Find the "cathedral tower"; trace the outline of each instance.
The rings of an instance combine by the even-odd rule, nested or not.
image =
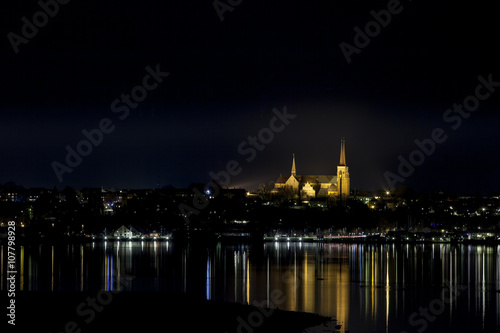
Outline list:
[[[346,165],[345,150],[345,138],[342,137],[341,140],[340,158],[340,162],[337,168],[337,179],[338,195],[340,200],[345,200],[349,197],[350,193],[350,181],[348,169]]]
[[[295,161],[295,157],[293,153],[292,167],[291,172],[292,177],[293,176],[296,176],[296,170]]]

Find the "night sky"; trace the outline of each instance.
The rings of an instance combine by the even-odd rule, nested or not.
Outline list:
[[[230,186],[251,189],[290,173],[292,153],[296,156],[297,174],[335,174],[339,158],[341,136],[346,137],[346,156],[351,178],[351,189],[387,189],[386,171],[398,176],[399,154],[406,159],[417,147],[414,140],[430,139],[435,128],[441,128],[446,137],[413,172],[394,186],[407,185],[419,191],[443,191],[460,193],[500,191],[499,165],[500,141],[499,119],[500,89],[500,57],[498,11],[488,2],[436,4],[426,1],[358,1],[229,1],[234,5],[219,16],[212,1],[147,1],[134,3],[73,0],[59,6],[58,11],[44,23],[38,1],[9,1],[0,12],[1,35],[0,124],[0,182],[13,181],[26,187],[76,187],[153,188],[157,186],[187,187],[192,182],[207,183],[209,172],[223,170],[231,159],[240,163],[241,173],[231,177]],[[74,149],[85,137],[82,131],[98,128],[103,119],[110,119],[112,131],[102,136],[100,143],[59,181],[53,168],[54,161],[64,165],[68,146]],[[281,112],[286,105],[287,113],[296,116],[250,161],[238,151],[239,145],[269,126],[275,108]],[[388,6],[395,12],[386,26],[372,31],[369,43],[351,55],[348,64],[340,46],[342,42],[355,46],[356,26],[364,32],[366,23],[376,20],[370,11],[387,10]],[[142,84],[148,68],[163,72],[160,84],[152,78],[146,83],[156,86],[133,108],[116,113],[118,105],[126,109],[124,101],[111,107],[113,102]],[[488,94],[458,125],[457,112],[446,116],[446,111],[476,93],[480,76],[494,83],[479,89],[481,96]],[[23,17],[32,23],[34,14],[42,23],[35,35],[13,46],[12,33],[22,37]]]

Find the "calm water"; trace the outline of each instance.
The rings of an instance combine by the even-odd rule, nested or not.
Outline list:
[[[357,244],[270,243],[247,245],[226,245],[219,243],[208,247],[162,241],[154,242],[102,242],[80,245],[42,245],[21,247],[18,251],[18,290],[91,290],[180,291],[197,294],[207,298],[277,307],[288,310],[312,312],[335,317],[342,326],[341,331],[360,332],[432,332],[436,331],[489,332],[500,332],[500,246],[483,246],[436,244],[389,244],[385,245]],[[6,290],[6,246],[1,248],[0,290]]]

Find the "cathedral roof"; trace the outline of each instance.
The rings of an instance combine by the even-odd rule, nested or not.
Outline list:
[[[336,182],[336,175],[319,175],[318,178],[319,182],[324,183],[329,183]]]
[[[334,175],[298,175],[297,178],[301,183],[307,183],[305,182],[314,183],[330,183],[336,181],[336,176]]]
[[[289,176],[280,175],[276,181],[275,183],[286,183],[286,181],[291,177]]]
[[[331,183],[336,183],[337,179],[337,175],[295,175],[295,177],[299,183],[303,184],[308,183],[312,184]],[[282,184],[286,183],[289,178],[290,180],[291,175],[280,175],[276,181],[274,182],[277,183],[282,183]]]

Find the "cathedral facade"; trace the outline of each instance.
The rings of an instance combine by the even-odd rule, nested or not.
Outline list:
[[[288,192],[297,198],[305,199],[318,198],[330,198],[336,200],[346,200],[350,194],[350,181],[348,168],[346,164],[345,151],[345,139],[341,138],[340,160],[336,174],[326,175],[298,175],[296,169],[295,155],[292,156],[292,167],[290,176],[280,175],[276,181],[274,187],[271,193],[276,194]]]

